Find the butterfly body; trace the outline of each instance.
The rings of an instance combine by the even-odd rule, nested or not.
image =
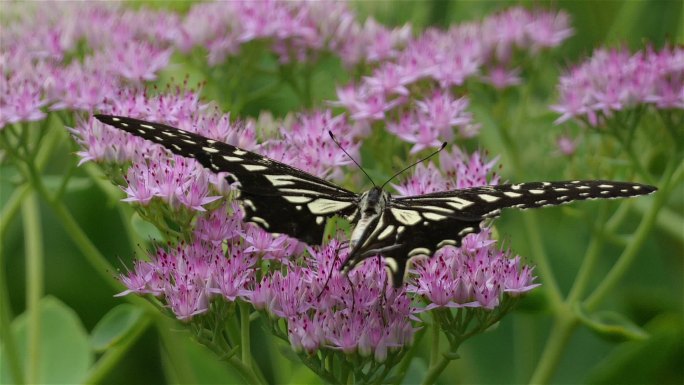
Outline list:
[[[540,182],[487,186],[397,198],[378,186],[359,195],[318,177],[270,158],[189,132],[165,125],[121,116],[95,115],[97,119],[107,124],[160,144],[175,154],[193,158],[213,172],[227,172],[240,183],[239,190],[245,213],[245,220],[256,224],[271,233],[283,233],[313,245],[321,244],[327,219],[333,216],[347,217],[352,224],[349,256],[343,264],[343,272],[348,270],[365,259],[377,255],[383,255],[386,265],[392,272],[394,286],[402,285],[407,261],[418,255],[432,256],[436,250],[446,246],[460,246],[463,236],[480,231],[480,223],[485,219],[498,216],[504,208],[524,209],[563,204],[578,200],[628,197],[647,194],[655,191],[655,187],[634,183],[598,180],[580,181]]]

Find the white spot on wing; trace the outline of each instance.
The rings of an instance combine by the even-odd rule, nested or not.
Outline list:
[[[501,199],[498,197],[487,194],[479,194],[478,197],[484,201],[487,202],[495,202]]]
[[[243,199],[245,200],[242,200],[244,206],[249,208],[253,211],[256,211],[256,208],[252,201],[248,199]]]
[[[311,201],[311,198],[309,197],[297,196],[283,196],[283,198],[287,201],[291,203],[307,203]]]
[[[393,234],[394,230],[394,226],[393,225],[389,225],[380,233],[377,239],[379,240],[383,240]]]
[[[467,227],[463,229],[457,234],[460,236],[462,236],[471,233],[475,230],[473,227]]]
[[[241,158],[228,156],[223,156],[223,160],[224,159],[229,162],[240,162],[244,159]]]
[[[260,165],[255,165],[243,164],[242,166],[248,171],[262,171],[267,169],[267,167]]]
[[[437,221],[448,218],[446,216],[434,213],[428,212],[423,212],[423,214],[422,214],[425,218],[430,220]]]
[[[273,186],[284,186],[291,185],[295,184],[295,180],[293,180],[291,176],[287,175],[265,175],[266,179],[270,182],[271,182]]]
[[[602,184],[597,186],[600,188],[607,189],[609,189],[615,187],[612,185],[606,184]]]
[[[398,270],[398,265],[397,261],[393,258],[389,257],[384,257],[383,260],[385,264],[392,272],[392,273],[396,273]]]
[[[428,210],[441,212],[449,214],[453,214],[455,212],[452,210],[447,208],[436,206],[431,205],[427,205],[425,206],[421,206],[424,210]]]
[[[456,246],[457,242],[454,240],[450,239],[446,239],[437,244],[437,247],[440,248],[447,246]]]
[[[146,124],[140,124],[141,127],[149,129],[154,129],[154,127],[150,125]]]
[[[391,212],[400,223],[407,225],[413,225],[419,222],[421,218],[420,214],[416,211],[412,210],[401,209],[395,208],[390,208]]]
[[[111,119],[113,120],[111,121],[118,122],[120,121],[120,119],[116,117],[112,117]]]
[[[233,151],[234,154],[240,156],[247,154],[247,152],[242,150],[238,148],[235,148],[237,149]]]
[[[267,221],[266,221],[262,218],[254,216],[254,217],[249,218],[249,221],[256,223],[260,225],[265,229],[269,229],[269,225]]]
[[[418,255],[425,254],[423,255],[428,255],[430,254],[430,250],[428,248],[420,247],[412,250],[408,253],[408,257],[412,257]]]
[[[544,192],[544,190],[532,189],[528,191],[531,192],[529,193],[540,195],[538,194],[543,194]]]
[[[454,197],[452,198],[448,198],[447,200],[447,204],[452,207],[453,207],[458,210],[461,210],[465,208],[474,204],[473,202],[464,199],[462,198]]]
[[[206,151],[208,153],[218,153],[219,151],[220,150],[210,147],[202,147],[202,150]]]
[[[313,214],[326,214],[340,211],[351,206],[354,203],[334,200],[322,198],[317,198],[306,205]]]
[[[511,198],[517,198],[523,195],[518,193],[508,191],[503,194]]]
[[[325,218],[321,216],[317,216],[316,219],[316,223],[320,225],[321,224],[324,222]]]

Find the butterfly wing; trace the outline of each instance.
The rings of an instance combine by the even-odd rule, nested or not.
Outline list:
[[[395,284],[402,282],[406,263],[409,258],[418,255],[432,256],[437,249],[449,245],[460,246],[463,237],[468,234],[480,232],[480,222],[486,219],[499,216],[503,208],[525,209],[564,204],[577,200],[622,198],[652,193],[656,189],[652,186],[633,183],[598,180],[586,181],[540,182],[478,187],[460,190],[433,193],[425,195],[393,198],[386,207],[384,231],[378,230],[378,234],[382,235],[372,246],[377,249],[387,249],[383,256],[394,259],[396,267],[393,271]]]
[[[324,233],[326,219],[334,215],[346,216],[352,213],[356,207],[357,194],[298,169],[261,155],[193,133],[166,125],[120,116],[94,115],[101,122],[162,145],[176,155],[193,158],[205,167],[214,172],[227,172],[239,182],[240,198],[245,210],[245,220],[257,224],[267,231],[274,233],[283,233],[310,244],[320,244]]]

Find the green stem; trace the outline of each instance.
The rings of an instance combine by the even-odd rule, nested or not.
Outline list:
[[[241,345],[241,354],[243,363],[246,367],[251,368],[252,364],[251,350],[250,333],[250,307],[246,302],[239,301],[240,318],[241,328],[240,326],[241,338],[240,337]]]
[[[101,382],[107,374],[111,372],[115,365],[119,363],[133,345],[143,334],[147,330],[151,324],[150,316],[144,316],[142,320],[136,324],[132,330],[127,335],[124,340],[118,343],[114,346],[107,349],[106,353],[91,367],[83,383],[86,384],[96,384]]]
[[[522,216],[530,246],[533,260],[535,263],[535,268],[538,272],[543,282],[544,291],[549,299],[549,303],[553,308],[563,302],[560,288],[559,287],[549,260],[544,249],[542,238],[539,230],[540,228],[535,212],[528,212]]]
[[[563,307],[564,310],[557,312],[556,320],[554,324],[537,366],[530,380],[529,384],[544,384],[549,382],[557,366],[575,327],[577,322],[571,311],[567,307]]]
[[[43,240],[38,199],[33,192],[22,204],[22,213],[26,259],[26,283],[27,287],[26,310],[28,315],[27,360],[27,383],[37,383],[41,381],[40,376],[41,359],[40,354],[41,329],[40,302],[43,295],[44,284],[43,280],[44,262]]]
[[[583,296],[586,289],[589,284],[591,276],[594,271],[600,253],[602,249],[604,239],[603,230],[595,232],[595,236],[593,236],[582,260],[582,264],[566,300],[566,302],[571,304],[577,301]],[[596,222],[600,224],[604,222],[606,211],[606,205],[602,205]]]
[[[655,223],[660,209],[664,204],[669,196],[670,185],[672,174],[666,174],[660,191],[656,192],[651,206],[637,228],[635,232],[630,238],[626,248],[625,248],[615,264],[597,287],[585,302],[587,309],[591,310],[599,304],[607,294],[619,281],[624,275],[632,264],[638,252],[645,242]]]
[[[447,355],[442,355],[437,362],[431,365],[422,382],[423,385],[433,384],[436,382],[439,376],[453,359],[446,356]],[[455,343],[451,345],[450,351],[455,352],[457,349],[459,343]]]
[[[0,212],[0,239],[3,239],[10,224],[21,206],[22,201],[27,197],[31,186],[28,182],[17,188],[12,194]],[[55,149],[63,137],[57,130],[50,130],[46,135],[45,142],[36,156],[35,161],[35,167],[38,172],[42,172]]]
[[[425,329],[420,329],[414,336],[414,340],[410,349],[404,356],[397,366],[395,373],[396,375],[393,384],[397,385],[399,384],[403,384],[407,372],[409,367],[415,356],[418,352],[420,348],[422,340],[426,334]]]
[[[432,325],[430,325],[431,335],[431,339],[430,362],[430,366],[434,366],[438,359],[439,355],[439,346],[440,338],[439,323],[435,315],[438,310],[432,312],[433,320]]]
[[[656,221],[656,225],[662,230],[681,243],[684,243],[684,232],[681,231],[684,227],[684,218],[681,214],[666,207],[662,207]],[[634,207],[638,212],[644,215],[649,211],[649,202],[642,200],[635,201]]]
[[[29,184],[24,184],[15,189],[0,212],[0,239],[4,239],[6,232],[22,204],[31,191]]]

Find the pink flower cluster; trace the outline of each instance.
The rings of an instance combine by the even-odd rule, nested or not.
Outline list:
[[[435,308],[446,307],[454,308],[463,307],[481,307],[487,309],[492,309],[498,306],[504,293],[514,296],[531,290],[540,285],[533,282],[532,268],[521,264],[520,256],[512,258],[505,252],[492,247],[496,241],[491,239],[488,229],[465,238],[460,248],[446,247],[440,250],[430,259],[420,259],[415,262],[414,272],[420,277],[407,291],[424,297],[429,305],[419,311],[427,311]]]
[[[514,64],[514,54],[519,51],[525,51],[529,54],[537,53],[540,49],[557,46],[572,34],[567,13],[560,12],[529,11],[520,7],[515,7],[480,21],[453,26],[448,30],[429,29],[417,37],[407,41],[405,48],[378,64],[370,76],[364,77],[360,83],[339,87],[337,91],[338,100],[332,103],[345,107],[354,120],[367,123],[391,119],[397,119],[387,123],[387,129],[406,141],[414,143],[413,152],[429,147],[438,147],[444,141],[452,141],[454,136],[453,129],[457,128],[460,136],[466,138],[474,136],[478,130],[478,126],[472,122],[472,115],[467,112],[468,100],[464,97],[456,97],[452,95],[454,87],[462,86],[469,77],[481,75],[481,79],[500,89],[520,82],[517,68],[511,68]]]
[[[666,47],[659,51],[652,48],[632,53],[625,49],[597,49],[588,60],[568,70],[561,78],[558,85],[559,101],[550,108],[562,114],[555,123],[561,123],[573,118],[585,119],[591,125],[602,125],[604,117],[610,117],[614,112],[630,109],[640,105],[651,105],[659,109],[684,109],[684,48],[680,47]]]
[[[184,20],[177,41],[178,46],[186,52],[195,47],[207,48],[209,65],[214,65],[239,52],[241,46],[251,41],[264,40],[271,42],[273,51],[277,53],[281,62],[306,61],[313,55],[323,50],[337,52],[346,64],[354,64],[363,61],[378,61],[393,56],[410,34],[410,28],[391,30],[369,19],[362,26],[358,23],[355,16],[348,8],[345,2],[326,0],[313,2],[265,0],[266,1],[220,1],[197,4],[193,6]]]
[[[2,48],[0,52],[0,87],[3,91],[0,95],[0,128],[11,123],[41,120],[46,116],[45,109],[56,110],[66,109],[91,111],[102,106],[106,98],[113,97],[122,85],[154,79],[158,71],[166,66],[171,54],[170,37],[165,31],[174,30],[179,21],[177,16],[167,12],[141,10],[133,11],[103,3],[63,4],[53,7],[39,7],[32,9],[24,3],[3,4],[13,16],[6,19],[10,22],[3,28]]]

